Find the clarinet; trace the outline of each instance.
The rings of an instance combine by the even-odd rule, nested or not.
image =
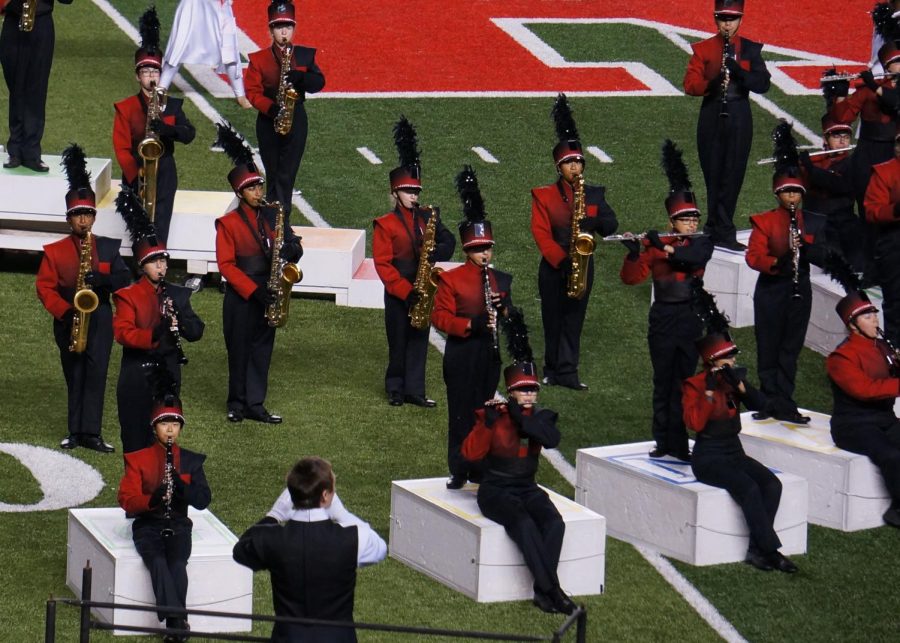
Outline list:
[[[184,352],[181,341],[177,312],[175,308],[174,302],[167,292],[166,285],[166,281],[160,282],[160,292],[163,298],[162,309],[162,316],[169,321],[169,325],[168,330],[173,340],[177,354],[177,364],[184,365],[188,363],[188,359]]]
[[[799,278],[800,262],[800,250],[801,246],[800,239],[800,235],[796,213],[796,203],[789,206],[790,219],[789,232],[789,245],[792,255],[792,297],[799,300],[802,296],[800,292]]]
[[[722,61],[720,70],[723,75],[720,91],[721,95],[720,112],[719,116],[725,118],[729,117],[727,98],[727,92],[730,81],[730,72],[725,63],[728,56],[731,45],[729,36],[726,34],[722,36],[724,40]]]
[[[164,509],[164,516],[165,524],[160,533],[163,537],[168,537],[173,535],[174,531],[171,526],[172,516],[172,503],[174,492],[174,477],[175,473],[174,468],[173,438],[169,437],[166,443],[166,455],[163,484],[165,484],[165,493],[163,497]]]
[[[488,325],[491,329],[492,345],[493,355],[498,358],[500,354],[498,326],[497,321],[497,311],[492,300],[492,294],[489,277],[488,268],[485,263],[482,270],[484,296],[486,309],[488,316]]]
[[[900,377],[900,352],[886,336],[883,330],[878,326],[877,331],[878,337],[883,341],[887,349],[882,351],[889,367],[889,372],[892,377]]]

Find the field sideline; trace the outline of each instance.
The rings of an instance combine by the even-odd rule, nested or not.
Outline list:
[[[389,129],[401,112],[420,130],[427,201],[441,205],[449,226],[461,216],[451,180],[463,163],[475,164],[498,240],[495,264],[514,274],[515,301],[526,309],[536,355],[542,352],[536,282],[538,256],[528,229],[529,187],[552,181],[550,97],[502,95],[409,98],[408,92],[473,91],[543,92],[591,90],[634,81],[617,70],[603,77],[597,69],[551,69],[483,26],[485,17],[637,17],[708,31],[708,2],[666,2],[626,9],[621,3],[555,3],[525,0],[503,3],[502,15],[493,2],[466,3],[454,17],[436,0],[418,2],[415,38],[401,28],[405,3],[302,2],[298,41],[320,47],[327,93],[308,103],[311,136],[298,182],[309,205],[331,226],[364,228],[387,207],[386,173],[395,160]],[[207,453],[214,513],[238,534],[262,515],[278,492],[284,472],[297,456],[313,452],[333,460],[344,502],[388,537],[390,480],[444,475],[446,411],[439,352],[430,351],[428,392],[440,402],[437,411],[387,407],[381,387],[386,350],[380,311],[341,309],[326,301],[294,300],[290,325],[277,339],[268,406],[287,417],[282,427],[228,426],[225,420],[220,294],[209,288],[195,297],[195,307],[208,326],[203,341],[187,347],[191,361],[185,370],[186,446]],[[885,527],[852,535],[810,526],[808,555],[796,558],[802,572],[793,578],[757,572],[739,564],[696,569],[676,562],[675,567],[735,629],[734,638],[756,641],[891,640],[900,633],[892,582],[900,559],[896,532]],[[564,436],[559,452],[571,464],[577,448],[649,438],[649,367],[645,338],[649,285],[627,288],[617,281],[623,249],[601,244],[596,283],[584,334],[583,377],[592,387],[586,396],[553,389],[542,394],[542,403],[561,411]],[[605,184],[624,231],[663,225],[665,182],[658,165],[658,147],[666,135],[682,144],[700,200],[704,195],[693,141],[698,100],[676,95],[572,98],[583,141],[609,156],[611,164],[589,158],[588,180]],[[56,7],[57,42],[44,146],[51,155],[75,139],[93,156],[111,157],[111,103],[133,92],[132,44],[94,2]],[[39,258],[5,253],[0,258],[0,371],[0,441],[56,448],[65,420],[64,388],[47,315],[34,296],[33,277]],[[359,574],[356,615],[359,620],[547,634],[560,620],[522,603],[479,605],[391,560]],[[606,595],[587,599],[591,640],[712,640],[719,637],[633,547],[608,538]],[[65,587],[65,510],[4,513],[0,524],[0,607],[2,640],[40,641],[45,597],[70,594]],[[792,9],[807,19],[785,30],[781,5],[770,1],[749,3],[745,36],[850,62],[867,60],[870,3],[856,0],[839,8],[802,0]],[[672,86],[679,87],[688,54],[673,39],[640,24],[560,23],[531,25],[539,40],[568,61],[641,61]],[[199,131],[195,143],[177,150],[182,188],[225,191],[226,158],[208,151],[214,127],[191,103],[186,112]],[[44,494],[27,467],[0,449],[0,506],[38,503]],[[802,406],[828,412],[831,400],[821,357],[804,350],[797,393]],[[765,98],[815,133],[822,105],[821,97],[774,88]],[[751,165],[738,209],[742,228],[750,213],[771,207],[770,170]],[[121,458],[77,450],[72,455],[98,469],[107,487],[85,506],[114,506]],[[253,117],[186,76],[197,95],[253,139]],[[263,0],[235,0],[239,23],[256,42],[264,42]],[[754,107],[756,133],[751,160],[771,155],[772,112],[761,103]],[[104,435],[120,447],[115,409],[119,351],[114,348],[108,383]],[[572,485],[544,461],[539,481],[571,497]],[[256,575],[254,609],[272,613],[267,576]],[[752,329],[737,331],[742,363],[756,367]],[[117,0],[111,5],[133,24],[145,5],[137,0]],[[405,74],[390,74],[394,51],[411,52]],[[64,613],[61,640],[75,640],[74,615]],[[159,6],[165,39],[176,3]],[[817,20],[835,26],[838,12],[849,19],[845,29],[816,29]],[[389,90],[407,94],[353,99],[349,94]],[[526,66],[538,80],[503,70]],[[357,150],[362,146],[381,160],[377,165]],[[400,640],[362,633],[362,641]],[[481,146],[500,162],[492,163],[474,149]],[[0,84],[0,112],[5,112],[5,87]],[[0,143],[8,134],[0,122]]]

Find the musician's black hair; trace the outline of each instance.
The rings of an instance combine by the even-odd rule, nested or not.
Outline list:
[[[462,170],[455,178],[455,185],[463,206],[463,212],[465,219],[469,222],[475,223],[484,221],[486,217],[483,198],[480,191],[476,174],[473,168],[469,165],[465,165]]]
[[[404,115],[402,115],[393,128],[393,136],[399,159],[399,165],[403,167],[420,166],[420,156],[421,152],[418,147],[417,133],[414,127]]]
[[[783,176],[800,176],[799,161],[799,156],[797,150],[797,144],[792,132],[792,124],[781,118],[773,131],[772,136],[774,143],[774,150],[775,174]]]
[[[69,190],[80,190],[86,188],[90,188],[90,183],[91,175],[87,168],[86,156],[84,150],[76,143],[71,143],[63,150],[60,164],[63,168],[66,174],[68,182]]]
[[[149,52],[155,52],[159,51],[160,45],[160,23],[155,6],[151,6],[140,16],[139,23],[139,29],[141,40],[141,48]]]
[[[507,317],[501,317],[501,329],[506,334],[508,351],[513,363],[533,362],[533,355],[529,340],[528,329],[524,318],[524,314],[520,308],[514,307],[510,307],[509,312]]]
[[[683,192],[690,192],[692,187],[687,168],[682,158],[683,154],[674,142],[667,138],[662,145],[661,164],[668,180],[670,193]]]
[[[861,280],[857,274],[839,251],[832,249],[828,249],[826,253],[822,267],[827,274],[844,289],[845,293],[848,294],[861,290]]]
[[[730,321],[726,315],[720,311],[713,295],[704,289],[702,281],[698,279],[694,279],[691,286],[691,307],[701,320],[706,328],[706,334],[718,333],[730,338],[729,325]]]
[[[217,136],[215,145],[222,147],[227,155],[235,165],[245,165],[249,166],[255,170],[254,158],[252,149],[245,139],[227,120],[221,123],[216,123]]]
[[[565,93],[559,93],[552,109],[551,114],[555,126],[557,138],[560,141],[578,140],[579,136],[574,118]]]
[[[154,237],[151,243],[155,243],[155,227],[148,217],[140,199],[130,187],[123,185],[115,201],[116,209],[123,219],[133,244],[143,239]]]

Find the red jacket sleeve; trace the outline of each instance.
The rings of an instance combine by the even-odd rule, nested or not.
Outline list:
[[[652,259],[652,254],[649,249],[645,249],[636,260],[630,259],[627,253],[625,257],[620,272],[620,277],[623,283],[627,285],[633,285],[638,284],[645,280],[650,272],[650,262]]]
[[[683,86],[686,94],[693,96],[705,96],[708,92],[709,80],[705,76],[705,64],[703,59],[698,50],[697,43],[691,44],[692,50],[692,54],[687,67],[683,81]]]
[[[452,286],[441,276],[436,293],[434,307],[432,314],[432,322],[436,328],[450,335],[460,337],[466,337],[470,335],[469,318],[456,316],[456,301],[452,291]]]
[[[890,174],[888,167],[874,166],[872,174],[865,195],[864,204],[866,221],[870,223],[896,223],[900,220],[894,214],[894,208],[896,200],[895,193],[900,187],[900,181],[894,182],[890,181]]]
[[[532,207],[531,226],[534,239],[544,259],[555,268],[568,256],[566,251],[553,239],[549,216],[544,205],[537,196],[536,191],[532,189]]]
[[[216,256],[218,268],[220,272],[241,297],[247,300],[259,286],[237,266],[234,240],[229,229],[220,219],[215,222],[216,230]]]
[[[151,495],[143,493],[142,477],[138,459],[134,457],[138,452],[124,454],[125,464],[125,472],[120,482],[118,494],[118,503],[128,514],[139,514],[149,511]]]
[[[114,104],[115,114],[113,130],[113,147],[118,162],[122,170],[124,179],[132,184],[138,176],[139,166],[132,152],[132,138],[128,115],[123,110],[123,103]]]
[[[373,240],[373,257],[376,271],[389,295],[405,300],[413,289],[413,284],[403,277],[392,263],[393,255],[393,244],[390,232],[381,222],[375,220]]]
[[[115,341],[128,348],[150,350],[158,346],[158,342],[154,342],[152,337],[153,333],[153,328],[141,329],[136,324],[136,310],[133,302],[120,290],[113,294],[115,305],[115,310],[113,320],[113,329]]]
[[[869,376],[863,368],[851,358],[839,352],[833,352],[826,360],[826,370],[829,377],[844,391],[852,397],[860,400],[867,401],[890,399],[900,396],[900,379],[896,378],[875,379]]]
[[[245,74],[245,90],[248,101],[260,112],[267,115],[276,102],[264,95],[264,89],[262,73],[259,66],[260,62],[260,54],[270,51],[268,49],[249,56],[249,64]]]
[[[862,108],[866,101],[874,97],[873,92],[868,88],[863,86],[857,89],[845,100],[834,103],[831,109],[830,114],[839,122],[843,124],[850,124],[857,118]]]
[[[705,380],[701,378],[690,378],[683,381],[683,418],[687,428],[696,432],[701,432],[705,429],[715,405],[708,400],[705,394]]]
[[[472,429],[462,444],[462,454],[465,459],[471,461],[479,461],[486,457],[489,452],[493,434],[492,429],[486,426],[485,419],[484,409],[478,409],[475,413],[475,423]]]
[[[778,273],[774,267],[778,258],[768,254],[768,235],[763,224],[755,217],[750,217],[752,228],[745,257],[746,262],[748,266],[762,273],[773,275]]]
[[[72,307],[65,299],[61,297],[57,289],[58,277],[58,271],[50,254],[45,252],[36,277],[36,290],[39,298],[44,306],[56,319],[61,321],[65,315]]]

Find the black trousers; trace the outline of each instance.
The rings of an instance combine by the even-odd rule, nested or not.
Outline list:
[[[245,300],[227,285],[223,305],[223,328],[228,360],[229,375],[227,409],[245,415],[261,415],[265,410],[264,403],[266,398],[268,377],[275,337],[275,328],[270,327],[266,321],[264,307],[252,300]]]
[[[754,311],[755,335],[757,343],[757,365],[761,391],[769,399],[776,403],[776,408],[797,407],[793,399],[798,359],[804,342],[811,311],[811,288],[808,274],[801,274],[798,285],[799,297],[793,297],[793,286],[791,277],[777,277],[761,274],[758,278],[754,294]]]
[[[855,417],[845,418],[834,416],[831,423],[831,434],[835,443],[839,448],[866,456],[879,468],[891,498],[895,503],[900,502],[900,421],[895,417],[886,417],[880,420]]]
[[[186,568],[192,549],[192,521],[185,517],[174,518],[170,521],[153,518],[137,517],[132,524],[133,540],[137,551],[149,571],[158,609],[157,615],[160,622],[169,617],[182,617],[182,615],[170,613],[164,607],[186,607],[186,596],[188,585],[188,578]],[[163,536],[161,532],[164,527],[170,527],[173,531],[172,535]]]
[[[879,236],[875,244],[875,258],[879,283],[882,289],[885,326],[884,330],[887,337],[895,347],[900,347],[900,223],[896,223],[891,230],[883,229],[879,231]]]
[[[274,132],[274,121],[261,114],[257,115],[256,130],[260,156],[266,172],[267,191],[266,198],[269,202],[278,201],[284,205],[287,218],[291,215],[292,195],[296,178],[305,149],[308,131],[308,117],[302,102],[298,102],[295,107],[292,127],[289,133],[283,136]]]
[[[544,258],[539,262],[538,283],[541,300],[541,310],[545,344],[544,363],[544,375],[562,384],[577,385],[580,380],[578,374],[581,334],[594,279],[594,262],[592,257],[589,262],[586,292],[582,299],[574,299],[567,296],[567,272],[553,268]]]
[[[875,259],[875,249],[878,232],[876,225],[865,222],[865,213],[864,198],[872,172],[872,166],[894,158],[894,144],[892,140],[874,140],[861,137],[850,157],[851,161],[850,170],[853,189],[857,204],[857,211],[861,219],[864,230],[864,277],[868,280],[876,282],[878,277],[878,265]]]
[[[685,455],[688,451],[688,437],[683,418],[681,382],[695,373],[699,356],[693,342],[702,334],[702,324],[689,302],[677,303],[654,302],[649,312],[648,342],[653,370],[653,407],[652,434],[658,448],[669,453]]]
[[[177,168],[173,155],[168,155],[159,159],[157,171],[156,188],[157,200],[154,219],[154,224],[158,239],[164,243],[167,242],[174,206],[174,201],[178,186]],[[138,185],[133,185],[134,189],[138,189]],[[122,180],[124,185],[125,180],[123,175]]]
[[[753,126],[749,100],[743,99],[727,103],[727,117],[721,117],[722,108],[719,100],[705,100],[701,106],[697,128],[697,141],[699,157],[707,192],[707,222],[704,229],[714,243],[735,240],[736,230],[733,219],[744,178],[753,135]]]
[[[474,424],[476,409],[483,407],[485,402],[494,397],[500,377],[500,362],[492,348],[492,340],[488,333],[467,338],[448,337],[443,362],[443,375],[447,392],[448,418],[448,466],[451,474],[464,477],[473,466],[462,457],[461,446]]]
[[[385,292],[384,297],[384,317],[388,348],[388,365],[385,375],[385,388],[388,395],[395,393],[421,396],[425,396],[425,371],[428,343],[429,327],[421,330],[411,327],[407,306],[405,302]]]
[[[68,350],[71,332],[71,324],[54,320],[53,327],[54,338],[59,350],[61,364],[66,383],[68,405],[67,420],[68,434],[92,436],[101,434],[102,421],[108,368],[113,340],[112,325],[112,312],[108,302],[99,306],[91,315],[88,328],[88,339],[86,349],[83,353],[73,353]]]
[[[744,453],[738,436],[721,439],[700,438],[695,443],[692,461],[692,469],[697,480],[709,485],[725,489],[740,507],[746,520],[750,534],[750,547],[764,553],[774,552],[782,546],[773,526],[780,502],[782,484],[769,469]]]
[[[828,215],[825,227],[825,239],[827,244],[840,252],[855,271],[860,273],[864,270],[866,261],[865,248],[866,229],[864,221],[851,212],[841,212]],[[804,214],[808,215],[809,211],[804,209]]]
[[[477,497],[479,507],[485,517],[502,525],[521,551],[526,563],[534,578],[534,589],[546,593],[559,585],[557,571],[565,530],[564,521],[546,493],[531,480],[525,481],[506,480],[493,476],[488,472],[479,487]]]
[[[144,364],[161,359],[165,360],[170,373],[174,376],[180,393],[181,368],[175,355],[160,355],[147,351],[123,348],[123,352],[117,389],[117,402],[123,452],[127,453],[139,450],[151,445],[154,441],[150,425],[154,393],[147,375],[148,371]]]
[[[55,44],[55,31],[52,13],[36,17],[32,32],[21,32],[18,28],[19,17],[7,12],[0,33],[0,63],[9,93],[9,137],[6,148],[9,155],[27,161],[38,161],[41,157],[41,145],[45,124],[45,109]]]

